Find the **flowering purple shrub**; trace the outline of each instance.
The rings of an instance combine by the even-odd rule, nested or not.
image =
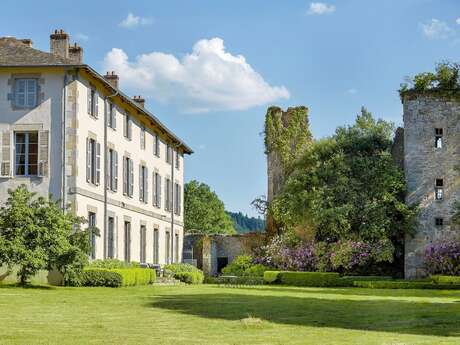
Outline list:
[[[432,274],[460,275],[460,241],[456,240],[443,240],[431,244],[426,247],[425,254],[425,264],[428,272]]]

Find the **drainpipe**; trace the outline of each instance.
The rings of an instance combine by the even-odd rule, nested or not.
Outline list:
[[[65,144],[66,136],[66,110],[67,92],[67,88],[68,76],[67,71],[65,71],[63,83],[62,104],[61,130],[61,149],[62,153],[61,159],[62,163],[61,168],[61,207],[63,212],[65,212],[67,203],[66,196],[66,142]],[[48,164],[48,172],[50,169],[50,164]]]
[[[108,209],[107,205],[108,197],[108,193],[107,189],[108,183],[107,177],[108,167],[108,155],[107,157],[108,149],[107,131],[108,119],[108,104],[107,100],[115,96],[119,93],[118,90],[113,94],[104,97],[104,141],[103,145],[104,161],[104,175],[103,179],[104,197],[104,245],[103,252],[104,258],[108,257],[107,256],[107,245],[108,235],[107,237],[108,229]]]
[[[172,200],[171,219],[171,263],[175,262],[174,261],[174,256],[175,252],[178,248],[175,251],[174,247],[174,240],[175,236],[174,227],[174,210],[175,206],[174,199],[174,192],[175,186],[174,179],[175,163],[174,159],[176,150],[177,150],[180,145],[181,144],[176,144],[172,147],[171,168],[171,185],[172,193],[171,191]]]

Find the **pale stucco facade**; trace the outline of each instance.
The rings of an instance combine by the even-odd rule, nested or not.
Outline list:
[[[118,87],[86,65],[63,59],[64,63],[0,65],[0,159],[2,169],[0,179],[0,201],[5,202],[8,189],[24,184],[31,190],[41,195],[52,194],[54,198],[63,200],[77,215],[87,218],[91,213],[100,232],[94,239],[94,259],[108,258],[162,264],[172,261],[181,261],[183,237],[183,202],[184,156],[193,152],[141,104],[121,93]],[[17,133],[38,133],[38,171],[30,176],[21,176],[17,151],[23,150]],[[15,85],[17,78],[32,78],[38,82],[37,105],[22,110],[15,106]],[[96,113],[89,114],[88,88],[92,89],[97,100]],[[172,182],[172,205],[166,210],[166,182],[169,178]],[[124,157],[130,157],[132,164],[131,176],[125,181]],[[124,127],[126,113],[131,121],[131,140],[126,137]],[[87,148],[89,139],[100,145],[98,155]],[[110,102],[113,106],[116,125],[108,125]],[[108,160],[108,150],[116,151],[118,164]],[[161,177],[160,187],[154,190],[154,172]],[[97,182],[88,178],[88,170],[91,175],[95,168],[96,164]],[[129,179],[132,189],[128,197],[124,185]],[[172,160],[166,161],[168,145],[173,151]],[[159,152],[154,152],[155,136],[159,136]],[[144,168],[146,178],[140,179],[141,164]],[[130,241],[126,241],[126,227],[130,228]],[[116,176],[116,189],[111,186],[112,176]],[[144,186],[142,202],[140,185]],[[88,159],[88,152],[96,159]],[[28,141],[29,150],[35,150]],[[161,192],[159,200],[153,197]],[[141,138],[145,138],[145,144],[141,143]],[[145,235],[141,236],[141,228]]]

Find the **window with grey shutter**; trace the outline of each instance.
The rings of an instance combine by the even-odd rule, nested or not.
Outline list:
[[[149,168],[145,167],[144,177],[144,181],[145,185],[144,186],[144,202],[147,203],[148,203],[148,173],[148,169]]]
[[[91,115],[94,115],[92,114],[93,108],[93,92],[92,88],[88,87],[87,90],[87,113]]]
[[[127,121],[128,129],[128,139],[131,140],[132,140],[132,121],[131,116],[128,116],[128,123]]]
[[[99,104],[98,99],[99,101],[99,96],[97,92],[94,92],[94,105],[93,116],[96,118],[98,118],[99,112]]]
[[[170,189],[169,187],[170,193],[170,203],[169,210],[172,211],[173,211],[173,200],[174,194],[173,187],[173,183],[174,182],[170,181]]]
[[[156,174],[154,171],[152,174],[152,202],[153,206],[157,206],[157,202],[156,183]]]
[[[100,184],[101,170],[101,147],[100,143],[96,143],[96,172],[95,184],[98,185]]]
[[[38,79],[29,79],[19,78],[15,80],[14,99],[14,103],[16,107],[21,108],[35,108],[38,104]]]
[[[112,127],[115,131],[116,127],[117,111],[117,110],[116,106],[112,104],[111,119],[112,117]]]
[[[141,165],[139,165],[139,200],[143,202],[145,201],[144,198],[144,175],[143,177],[144,171],[144,167]]]
[[[144,126],[141,126],[140,141],[140,145],[142,150],[144,150],[146,145],[146,130]]]
[[[128,189],[129,181],[128,175],[129,177],[128,170],[128,159],[127,157],[123,157],[123,193],[124,195],[128,195],[129,190]]]
[[[48,155],[49,149],[49,131],[45,130],[47,131],[40,131],[39,134],[39,147],[38,168],[38,175],[43,177],[48,175],[48,169],[49,153]]]
[[[1,160],[0,173],[2,177],[10,177],[11,175],[11,134],[9,130],[5,130],[2,132],[1,145],[2,146],[1,153]]]
[[[86,143],[87,149],[86,158],[87,156],[86,163],[86,176],[87,182],[91,182],[91,175],[92,157],[92,150],[91,139],[89,138],[87,138]]]
[[[134,176],[133,165],[133,161],[130,159],[128,159],[129,171],[129,191],[128,195],[131,197],[133,196],[134,184]]]
[[[159,174],[155,174],[157,175],[157,182],[156,180],[157,186],[157,207],[160,208],[161,208],[161,190],[162,192],[161,183],[161,176]]]
[[[112,168],[112,191],[116,192],[117,191],[118,183],[118,155],[116,151],[113,151]]]

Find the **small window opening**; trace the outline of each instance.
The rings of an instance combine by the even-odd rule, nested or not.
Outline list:
[[[442,148],[443,144],[443,129],[441,128],[435,128],[435,147],[438,148]]]
[[[438,226],[443,226],[443,218],[435,218],[435,225]]]

